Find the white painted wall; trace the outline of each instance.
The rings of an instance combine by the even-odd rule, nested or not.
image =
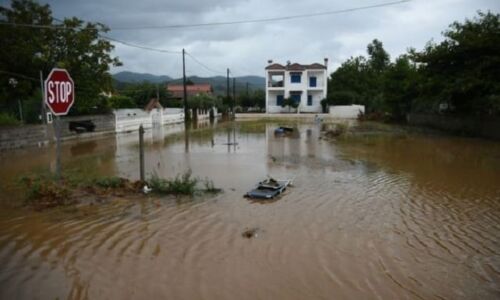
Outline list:
[[[336,106],[330,106],[329,108],[329,112],[330,116],[335,118],[350,119],[356,119],[360,113],[364,113],[365,111],[365,106],[363,105],[358,105],[352,104],[354,105]]]
[[[150,112],[147,112],[141,109],[118,109],[113,111],[116,122],[116,132],[124,132],[138,130],[139,126],[142,124],[145,129],[156,127],[160,127],[166,124],[175,124],[184,122],[184,112],[183,108],[165,108],[163,109],[154,109]],[[210,117],[209,110],[198,110],[198,120],[207,119]],[[214,106],[215,117],[219,116],[217,109]]]
[[[291,83],[291,74],[299,71],[292,71],[284,70],[284,87],[269,87],[268,83],[271,77],[269,72],[278,72],[278,71],[268,70],[266,73],[266,113],[284,113],[288,112],[288,108],[284,109],[277,105],[276,100],[276,96],[279,94],[283,94],[285,98],[289,98],[292,91],[298,91],[302,92],[300,102],[298,109],[299,112],[320,113],[322,112],[322,108],[320,102],[322,99],[326,98],[327,90],[327,70],[305,70],[301,72],[301,83]],[[309,79],[312,75],[316,77],[316,87],[309,87]],[[313,97],[313,105],[309,106],[307,104],[308,96],[310,93]],[[293,108],[290,112],[296,112]]]
[[[137,130],[142,123],[144,128],[152,128],[153,124],[151,114],[141,109],[118,109],[113,111],[115,115],[116,125],[116,132],[124,132],[128,131]]]

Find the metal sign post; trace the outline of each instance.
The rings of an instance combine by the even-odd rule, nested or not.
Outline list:
[[[61,179],[61,151],[60,147],[61,141],[60,142],[61,134],[61,121],[59,116],[56,116],[55,122],[56,146],[56,175],[57,179]]]
[[[50,73],[44,83],[44,97],[45,103],[56,117],[54,121],[56,140],[56,175],[59,180],[61,177],[61,136],[62,126],[60,116],[66,115],[71,107],[74,103],[75,95],[75,90],[74,83],[67,70],[54,68]]]

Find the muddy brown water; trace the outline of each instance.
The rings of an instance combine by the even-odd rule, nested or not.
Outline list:
[[[150,197],[117,200],[103,205],[36,212],[17,207],[21,193],[14,183],[21,174],[54,170],[54,148],[11,151],[1,154],[0,257],[0,299],[500,299],[500,142],[415,133],[385,127],[376,133],[367,132],[335,141],[320,140],[317,124],[297,124],[298,134],[285,137],[274,136],[274,123],[241,122],[234,124],[204,125],[186,135],[179,126],[156,128],[148,132],[146,158],[147,172],[169,177],[190,168],[195,176],[208,177],[225,193],[192,198]],[[138,177],[138,135],[134,133],[63,144],[63,168],[75,172]],[[262,204],[248,201],[241,196],[266,175],[278,178],[294,178],[294,185],[278,201]],[[241,233],[255,228],[255,235],[246,239]]]

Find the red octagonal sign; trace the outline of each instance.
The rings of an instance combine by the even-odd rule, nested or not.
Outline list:
[[[45,96],[45,102],[49,107],[54,115],[58,116],[61,115],[66,115],[73,104],[75,98],[74,87],[74,83],[68,72],[64,69],[59,69],[55,68],[54,67],[45,81],[44,90],[45,88],[44,98]]]

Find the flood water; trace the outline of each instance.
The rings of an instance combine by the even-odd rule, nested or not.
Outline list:
[[[399,128],[386,127],[375,132],[359,130],[357,135],[332,141],[319,139],[320,128],[317,124],[299,123],[295,134],[285,137],[273,135],[276,123],[238,122],[201,125],[187,134],[179,127],[156,128],[147,132],[146,173],[170,177],[190,169],[195,176],[210,179],[225,192],[216,195],[177,198],[148,196],[141,199],[116,200],[109,203],[70,210],[56,209],[36,212],[15,205],[20,201],[20,192],[15,183],[19,175],[54,170],[54,148],[11,151],[1,154],[0,257],[0,299],[500,299],[500,142],[409,132]],[[63,144],[63,168],[67,170],[139,178],[137,132]],[[294,184],[276,201],[264,204],[247,201],[242,195],[268,175],[277,178],[293,178]],[[257,228],[255,238],[243,238],[242,231]]]

